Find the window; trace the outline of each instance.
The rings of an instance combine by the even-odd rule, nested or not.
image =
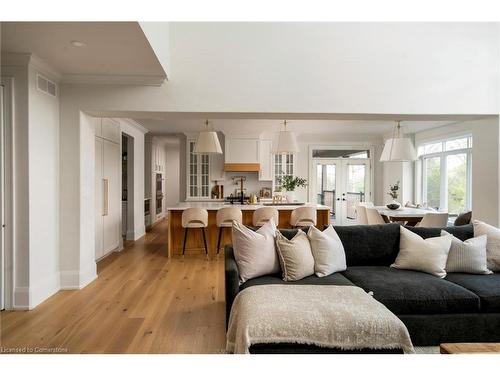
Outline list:
[[[209,155],[205,154],[197,154],[192,151],[194,151],[195,141],[190,140],[188,143],[188,175],[187,198],[210,198],[210,183],[209,172],[210,168]]]
[[[281,178],[286,175],[294,176],[294,154],[275,154],[274,157],[274,191],[280,191],[281,187]]]
[[[421,173],[422,179],[421,183],[422,201],[429,206],[442,211],[446,211],[451,215],[457,215],[461,212],[471,209],[471,160],[472,140],[471,136],[462,137],[443,140],[438,142],[427,143],[418,147],[419,162],[421,167]]]

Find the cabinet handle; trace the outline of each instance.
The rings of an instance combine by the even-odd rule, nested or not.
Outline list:
[[[103,182],[103,212],[102,216],[107,216],[109,212],[109,184],[108,179],[105,179],[104,177]]]

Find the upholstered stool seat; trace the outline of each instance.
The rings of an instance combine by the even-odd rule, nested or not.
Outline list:
[[[252,223],[253,227],[260,227],[267,223],[271,218],[274,219],[274,223],[278,228],[279,219],[279,214],[277,209],[273,207],[262,207],[257,209],[253,212]]]
[[[290,218],[290,224],[294,227],[302,227],[315,226],[316,224],[317,213],[315,207],[298,207],[292,211]]]
[[[205,229],[208,225],[208,211],[204,209],[198,208],[189,208],[184,210],[182,214],[182,227],[185,228],[184,236],[183,249],[182,255],[185,255],[187,237],[189,229],[202,229],[203,238],[205,251],[208,257],[208,248],[207,246]]]
[[[239,222],[237,223],[242,223],[242,212],[239,208],[233,207],[223,207],[217,211],[216,218],[216,224],[218,228],[217,253],[218,254],[220,249],[220,245],[223,228],[231,228],[234,221]]]

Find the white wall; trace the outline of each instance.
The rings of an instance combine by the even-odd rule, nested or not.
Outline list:
[[[463,122],[426,131],[420,132],[415,134],[415,141],[417,145],[425,142],[463,134],[472,134],[473,139],[472,160],[472,200],[471,204],[474,218],[484,221],[492,225],[500,226],[500,166],[499,162],[500,152],[500,143],[499,120],[498,116],[481,120]]]
[[[181,181],[181,173],[180,169],[181,165],[181,141],[180,137],[169,137],[165,142],[166,152],[166,179],[165,183],[166,195],[166,206],[169,207],[176,206],[181,200],[181,193],[182,185],[185,189],[185,179],[183,186],[180,182]]]
[[[145,196],[144,187],[144,159],[145,153],[144,144],[144,134],[148,131],[135,122],[130,120],[120,119],[119,121],[122,132],[133,138],[133,187],[132,196],[129,191],[127,204],[133,206],[131,219],[133,223],[133,231],[127,230],[127,239],[132,240],[137,240],[145,234],[144,215],[144,200]]]
[[[283,113],[444,114],[498,114],[499,44],[498,24],[491,23],[186,23],[170,23],[170,81],[160,87],[68,85],[64,91],[86,109],[124,111],[230,112]]]
[[[38,71],[57,83],[58,78],[46,64],[35,56],[27,54],[3,54],[2,59],[2,76],[12,77],[14,86],[13,163],[14,172],[13,181],[13,206],[14,292],[13,309],[29,309],[34,307],[59,289],[59,179],[60,174],[59,161],[59,97],[55,98],[37,90],[36,85],[36,75]]]
[[[37,90],[37,71],[47,77],[47,73],[31,65],[29,69],[29,164],[29,205],[30,209],[29,228],[30,256],[30,291],[31,295],[30,308],[35,306],[59,290],[59,165],[59,99]]]
[[[170,22],[139,22],[139,24],[155,53],[161,65],[168,77],[170,65]]]

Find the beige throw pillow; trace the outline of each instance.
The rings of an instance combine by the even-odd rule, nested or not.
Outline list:
[[[419,271],[431,274],[443,278],[446,276],[446,264],[451,245],[452,238],[451,234],[440,237],[436,237],[425,239],[405,228],[401,225],[400,230],[400,249],[397,257],[394,263],[391,267],[399,269],[403,269]]]
[[[477,274],[489,274],[493,273],[487,268],[487,255],[486,251],[487,239],[487,235],[482,235],[477,237],[471,238],[465,241],[462,241],[454,236],[452,236],[452,241],[450,250],[448,256],[446,267],[446,272],[459,272]],[[441,235],[445,236],[450,234],[445,231],[441,231]]]
[[[276,231],[276,247],[283,274],[283,280],[288,281],[295,281],[314,274],[314,259],[311,251],[311,247],[307,236],[303,231],[299,229],[296,235],[290,240],[285,237],[278,231]]]
[[[274,239],[276,231],[276,225],[272,219],[256,231],[254,231],[235,221],[233,222],[232,233],[233,249],[236,262],[239,270],[240,280],[242,283],[248,280],[256,277],[280,272],[280,267],[278,257],[276,252]]]
[[[332,226],[328,226],[323,232],[311,225],[307,233],[308,238],[311,246],[312,254],[314,258],[314,272],[319,277],[323,277],[331,274],[335,272],[345,271],[347,267],[346,264],[346,258],[343,245],[338,235]]]
[[[489,270],[496,272],[500,271],[500,229],[493,226],[480,221],[475,220],[473,221],[474,233],[475,236],[487,235],[487,243],[486,247],[487,253],[487,266]]]

